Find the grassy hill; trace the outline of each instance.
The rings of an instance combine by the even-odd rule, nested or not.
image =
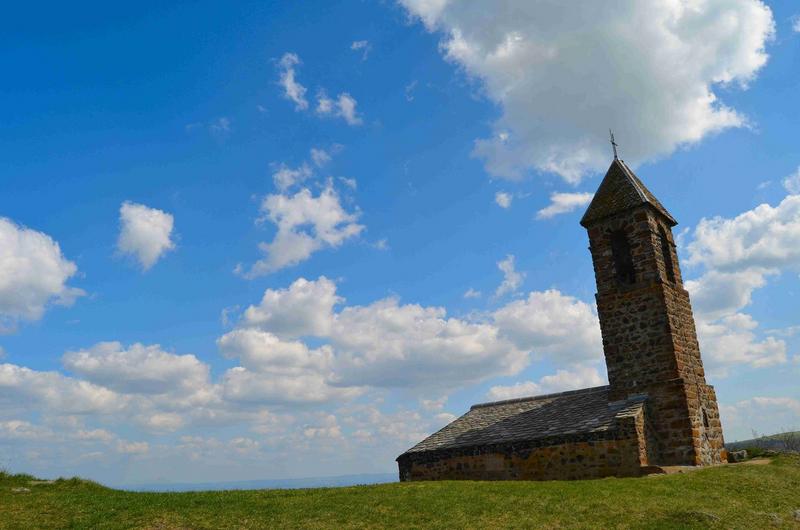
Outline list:
[[[81,479],[60,480],[50,483],[36,483],[31,476],[0,474],[0,528],[214,528],[583,528],[800,528],[795,511],[800,509],[800,457],[780,456],[767,465],[740,464],[708,468],[681,474],[639,478],[565,482],[442,482],[391,484],[328,489],[274,490],[179,493],[134,493],[109,489]]]

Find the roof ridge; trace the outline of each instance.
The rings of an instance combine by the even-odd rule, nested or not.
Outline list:
[[[587,388],[533,396],[488,402],[476,404],[471,406],[469,410],[473,410],[479,408],[525,402],[548,398],[557,397],[582,393],[593,393],[608,389],[610,385],[602,385],[604,386],[590,387]]]
[[[632,171],[623,160],[617,158],[616,162],[617,161],[623,169],[623,172],[625,175],[631,182],[634,188],[642,201],[648,203],[650,202],[647,196],[641,188],[639,179],[635,177],[635,175]]]

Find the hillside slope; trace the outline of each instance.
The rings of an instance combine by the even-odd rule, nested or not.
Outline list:
[[[604,528],[800,528],[800,457],[782,456],[766,465],[736,464],[665,476],[569,482],[455,482],[402,483],[329,489],[236,491],[185,493],[135,493],[108,489],[90,482],[74,479],[39,484],[26,475],[0,475],[0,528],[215,528]]]

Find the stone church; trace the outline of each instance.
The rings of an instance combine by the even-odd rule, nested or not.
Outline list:
[[[699,466],[726,462],[722,430],[714,388],[706,383],[689,296],[684,287],[672,233],[677,222],[622,160],[615,158],[580,223],[588,232],[597,288],[596,299],[609,382],[607,386],[474,405],[467,413],[397,457],[401,481],[448,479],[496,480],[507,479],[531,480],[596,478],[608,476],[637,476],[661,466]]]

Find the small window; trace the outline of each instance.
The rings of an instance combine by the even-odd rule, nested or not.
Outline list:
[[[659,232],[660,232],[661,248],[662,256],[666,272],[667,280],[673,284],[675,280],[674,263],[673,263],[670,245],[667,235],[663,227],[660,227]]]
[[[702,409],[702,415],[703,425],[705,429],[709,429],[709,419],[707,413],[705,409]]]
[[[631,284],[635,283],[635,271],[630,247],[627,236],[623,230],[616,230],[611,233],[611,246],[617,281],[622,284]]]

